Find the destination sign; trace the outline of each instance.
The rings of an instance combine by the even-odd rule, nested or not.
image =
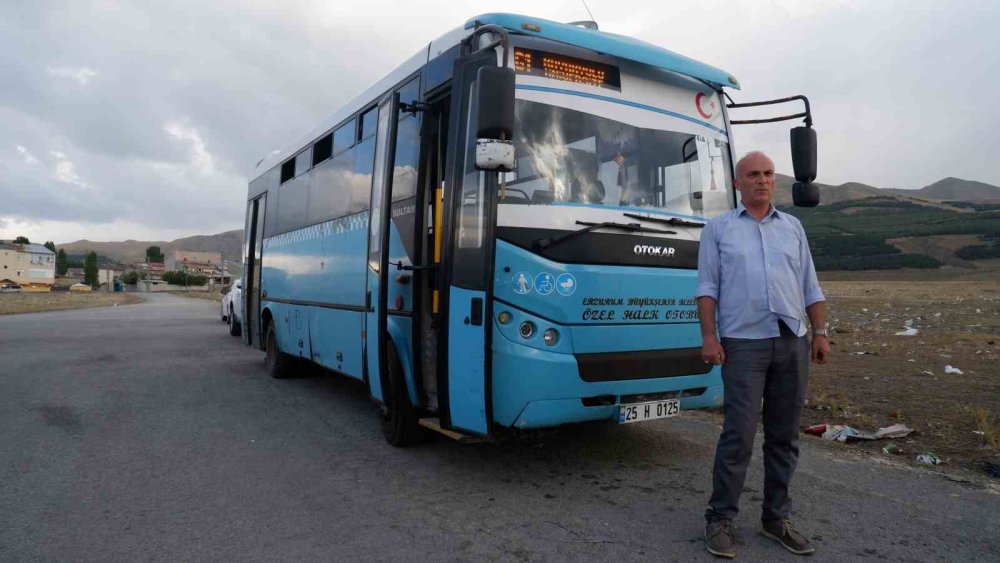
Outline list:
[[[563,81],[621,90],[620,75],[617,67],[596,62],[535,50],[515,49],[514,56],[514,66],[517,73],[533,75]]]

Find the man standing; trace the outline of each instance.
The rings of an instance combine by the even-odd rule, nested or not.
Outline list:
[[[751,152],[737,163],[734,184],[742,198],[737,208],[706,223],[700,244],[697,298],[703,341],[702,358],[707,363],[722,365],[725,419],[714,462],[713,491],[706,514],[706,547],[714,556],[735,557],[734,525],[763,401],[765,477],[761,532],[795,554],[808,555],[815,551],[807,539],[793,528],[788,518],[791,502],[787,490],[797,462],[800,411],[805,399],[809,358],[820,364],[828,362],[830,350],[824,323],[824,296],[820,290],[804,230],[796,217],[777,211],[771,203],[774,190],[774,163],[761,152]],[[805,335],[807,331],[806,314],[813,329],[811,345]],[[716,332],[716,312],[718,316],[718,338]]]

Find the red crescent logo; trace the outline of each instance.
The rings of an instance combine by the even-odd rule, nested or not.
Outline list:
[[[710,100],[708,104],[708,111],[706,112],[702,104],[707,97],[704,93],[698,93],[695,98],[695,103],[696,109],[701,116],[706,119],[711,119],[714,114],[715,106],[714,100]]]

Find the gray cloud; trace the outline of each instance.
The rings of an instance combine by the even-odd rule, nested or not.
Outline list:
[[[270,150],[282,148],[427,42],[473,15],[498,9],[496,2],[476,1],[458,7],[444,0],[414,4],[372,0],[361,5],[324,2],[175,2],[146,5],[97,0],[90,2],[30,2],[0,6],[0,77],[0,123],[0,237],[12,228],[48,228],[37,236],[59,240],[90,228],[103,233],[122,224],[121,239],[139,232],[189,234],[218,231],[242,225],[246,183],[255,163]],[[732,95],[743,101],[805,93],[812,99],[820,141],[820,180],[833,183],[854,180],[885,186],[918,187],[950,175],[1000,184],[1000,173],[992,163],[989,126],[1000,118],[988,95],[999,84],[993,72],[1000,60],[990,40],[1000,8],[987,3],[856,2],[724,2],[712,0],[664,9],[662,2],[589,2],[603,29],[633,35],[731,71],[745,87]],[[737,130],[737,150],[762,149],[773,154],[779,167],[788,170],[787,124]],[[587,17],[578,0],[540,4],[524,1],[511,2],[502,8],[565,21]]]

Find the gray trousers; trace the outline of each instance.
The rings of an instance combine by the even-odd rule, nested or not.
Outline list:
[[[739,510],[739,501],[752,451],[758,421],[763,411],[764,442],[763,447],[765,473],[763,499],[762,521],[780,520],[788,516],[792,504],[787,490],[798,460],[799,448],[798,441],[800,412],[805,400],[810,352],[808,338],[796,336],[780,322],[782,336],[765,339],[745,339],[723,338],[721,342],[726,354],[726,362],[722,369],[725,419],[715,456],[713,475],[713,491],[705,518],[710,521],[735,518]]]

